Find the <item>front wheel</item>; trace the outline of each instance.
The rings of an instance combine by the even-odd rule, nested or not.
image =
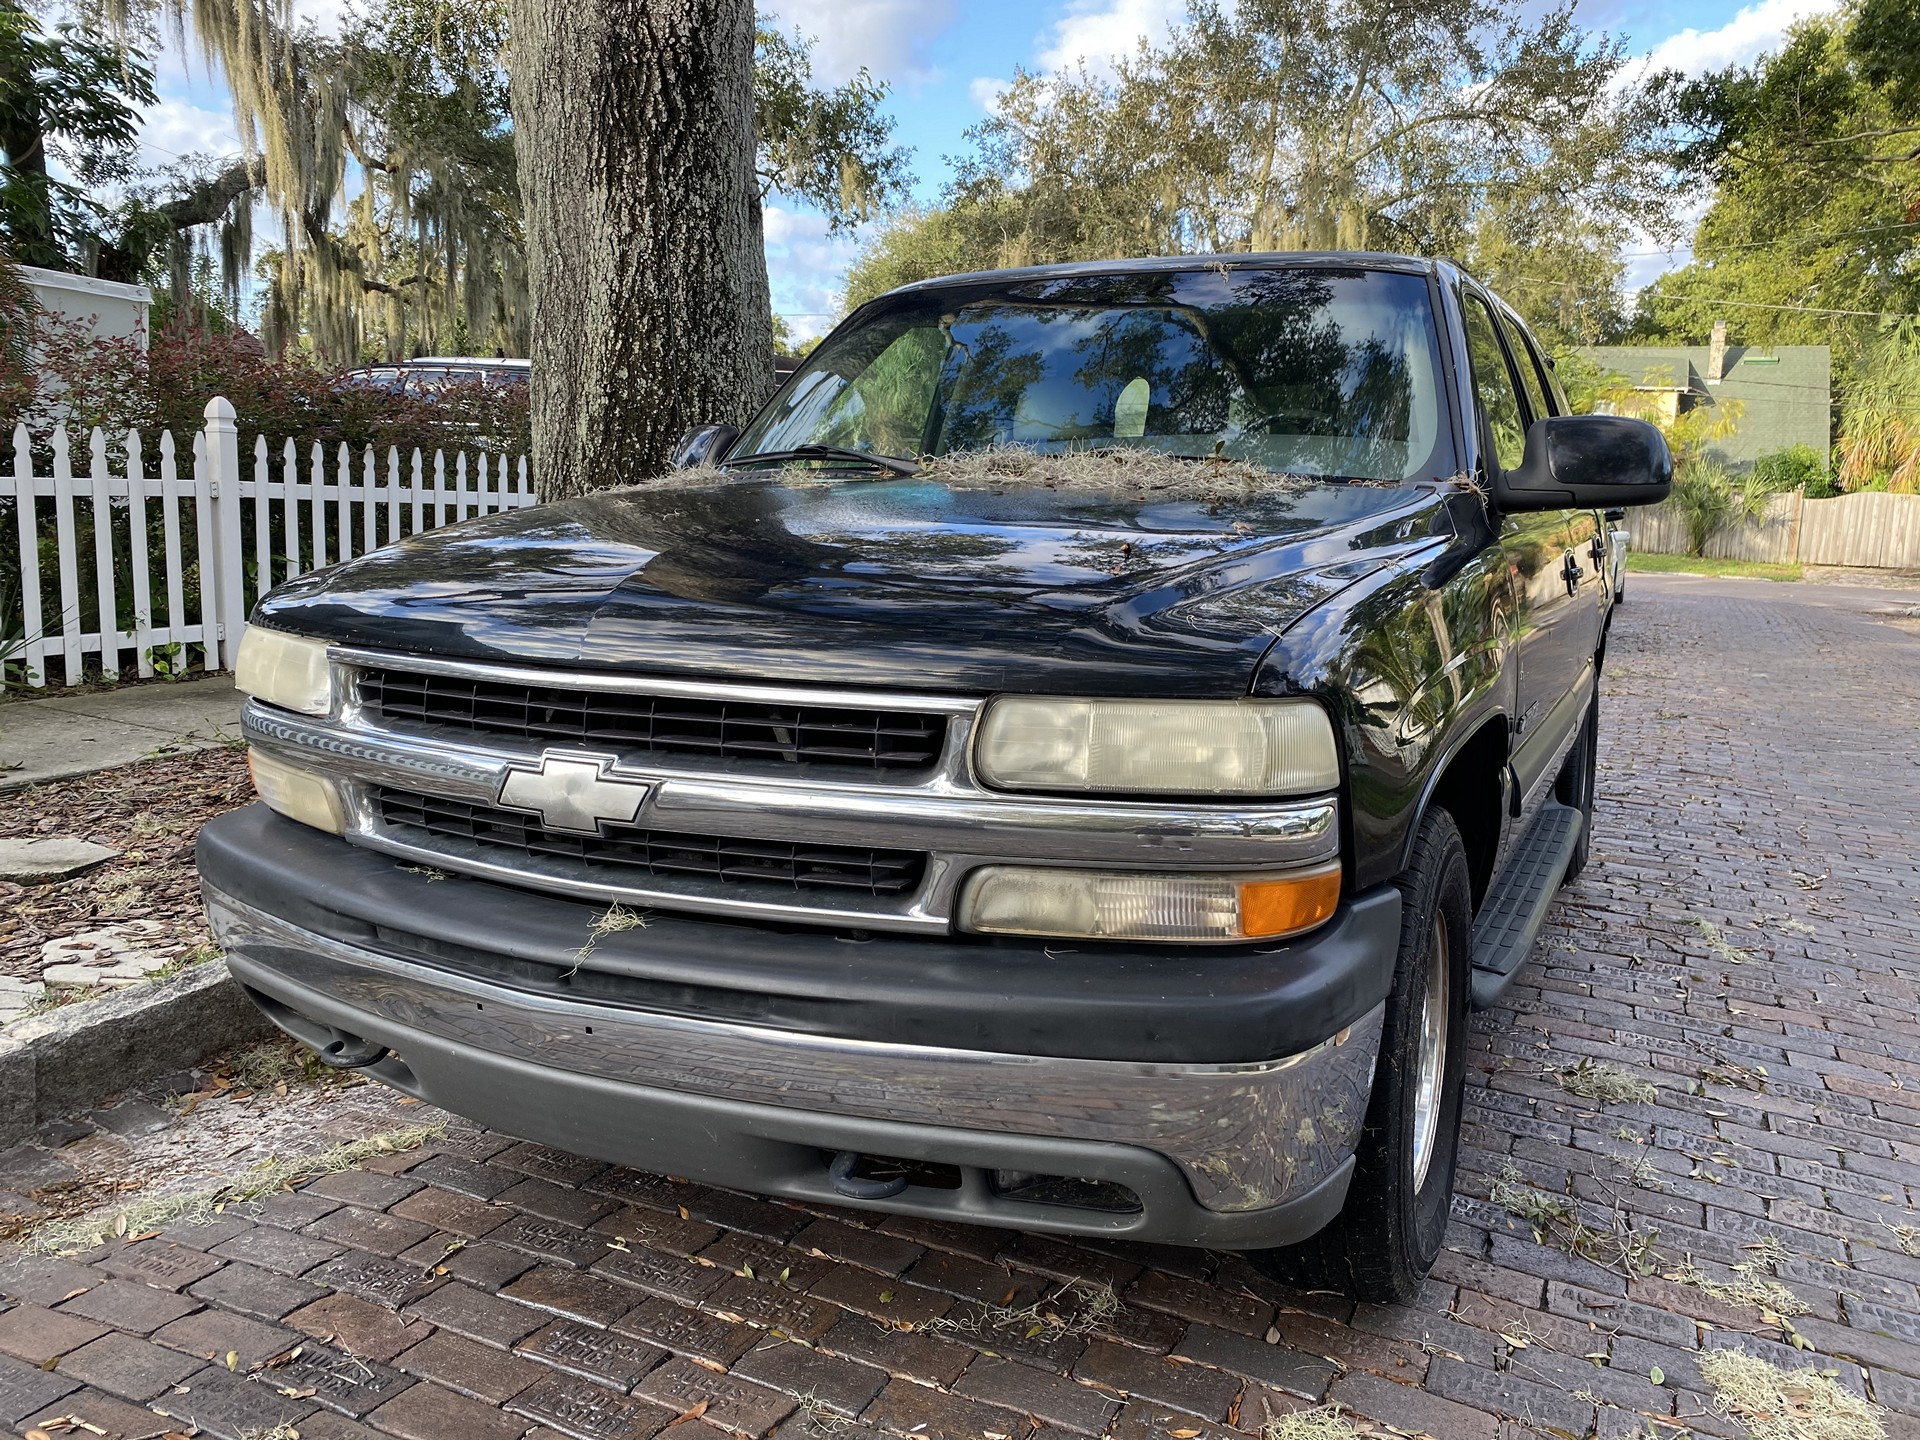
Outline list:
[[[1403,895],[1401,938],[1369,1109],[1357,1153],[1354,1177],[1343,1210],[1327,1228],[1302,1244],[1250,1254],[1253,1263],[1280,1281],[1309,1288],[1343,1289],[1358,1299],[1385,1303],[1414,1299],[1438,1254],[1447,1228],[1457,1155],[1466,1055],[1466,1021],[1471,986],[1472,905],[1469,873],[1463,844],[1451,815],[1436,807],[1423,819],[1410,866],[1396,881]]]

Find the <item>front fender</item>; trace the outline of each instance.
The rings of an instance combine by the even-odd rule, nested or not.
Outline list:
[[[1343,773],[1343,835],[1351,883],[1356,890],[1384,883],[1402,870],[1421,813],[1449,759],[1491,719],[1505,715],[1512,688],[1504,683],[1511,654],[1512,611],[1497,548],[1476,555],[1438,590],[1423,581],[1430,554],[1410,555],[1347,589],[1290,626],[1270,649],[1255,677],[1253,694],[1311,694],[1328,707],[1341,742]]]

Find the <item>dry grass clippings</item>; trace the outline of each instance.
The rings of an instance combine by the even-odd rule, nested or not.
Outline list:
[[[1729,1349],[1711,1352],[1700,1359],[1700,1372],[1714,1393],[1713,1406],[1718,1413],[1740,1424],[1753,1440],[1886,1440],[1882,1409],[1840,1386],[1831,1375],[1813,1367],[1788,1371],[1745,1352]]]
[[[1653,1085],[1614,1065],[1584,1057],[1577,1063],[1547,1072],[1571,1095],[1600,1103],[1651,1104],[1657,1099],[1657,1091]]]
[[[957,490],[999,490],[1021,488],[1086,491],[1147,500],[1227,500],[1299,489],[1312,482],[1310,478],[1272,471],[1250,462],[1211,456],[1180,456],[1146,447],[1108,446],[1048,454],[1024,445],[1007,445],[921,458],[922,476]],[[633,488],[648,491],[700,488],[776,478],[784,485],[863,483],[877,477],[814,471],[797,464],[786,468],[701,466],[674,472]]]
[[[1121,1309],[1118,1294],[1109,1283],[1079,1280],[1070,1282],[1026,1306],[988,1305],[936,1318],[917,1327],[925,1333],[955,1332],[978,1336],[996,1331],[1019,1331],[1029,1340],[1043,1335],[1086,1336],[1102,1331]]]
[[[1359,1433],[1343,1416],[1343,1406],[1329,1405],[1268,1420],[1262,1430],[1262,1440],[1356,1440]]]
[[[645,928],[647,921],[645,913],[631,910],[616,902],[597,918],[589,930],[586,942],[575,954],[573,965],[563,974],[570,978],[595,951],[600,941],[607,936],[637,928]]]
[[[141,1235],[180,1221],[205,1220],[232,1205],[269,1196],[313,1178],[349,1170],[374,1157],[410,1150],[444,1134],[444,1126],[405,1126],[307,1155],[270,1159],[250,1167],[227,1184],[207,1190],[151,1197],[118,1209],[107,1208],[77,1218],[53,1220],[33,1228],[21,1237],[22,1244],[31,1251],[49,1254],[88,1249],[114,1238]]]

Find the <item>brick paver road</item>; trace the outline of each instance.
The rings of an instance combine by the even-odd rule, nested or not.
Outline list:
[[[1705,1393],[1700,1357],[1732,1345],[1792,1367],[1812,1363],[1886,1408],[1889,1435],[1920,1437],[1920,886],[1915,708],[1920,696],[1920,633],[1871,613],[1910,595],[1637,576],[1611,642],[1596,864],[1572,890],[1506,1008],[1478,1021],[1464,1163],[1449,1246],[1420,1305],[1380,1309],[1274,1287],[1237,1258],[806,1211],[618,1169],[469,1131],[250,1209],[89,1256],[17,1259],[0,1274],[0,1423],[24,1426],[71,1414],[111,1434],[272,1434],[284,1422],[307,1440],[768,1435],[1214,1440],[1324,1401],[1344,1404],[1351,1419],[1439,1437],[1744,1434]],[[1652,1103],[1583,1101],[1561,1084],[1585,1059],[1617,1066],[1657,1088]]]

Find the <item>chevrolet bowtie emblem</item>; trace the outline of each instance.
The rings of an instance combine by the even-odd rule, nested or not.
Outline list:
[[[498,802],[502,808],[538,814],[546,828],[582,834],[600,834],[606,824],[632,824],[653,788],[651,781],[612,774],[617,761],[612,756],[548,751],[536,766],[513,767],[500,787]]]

